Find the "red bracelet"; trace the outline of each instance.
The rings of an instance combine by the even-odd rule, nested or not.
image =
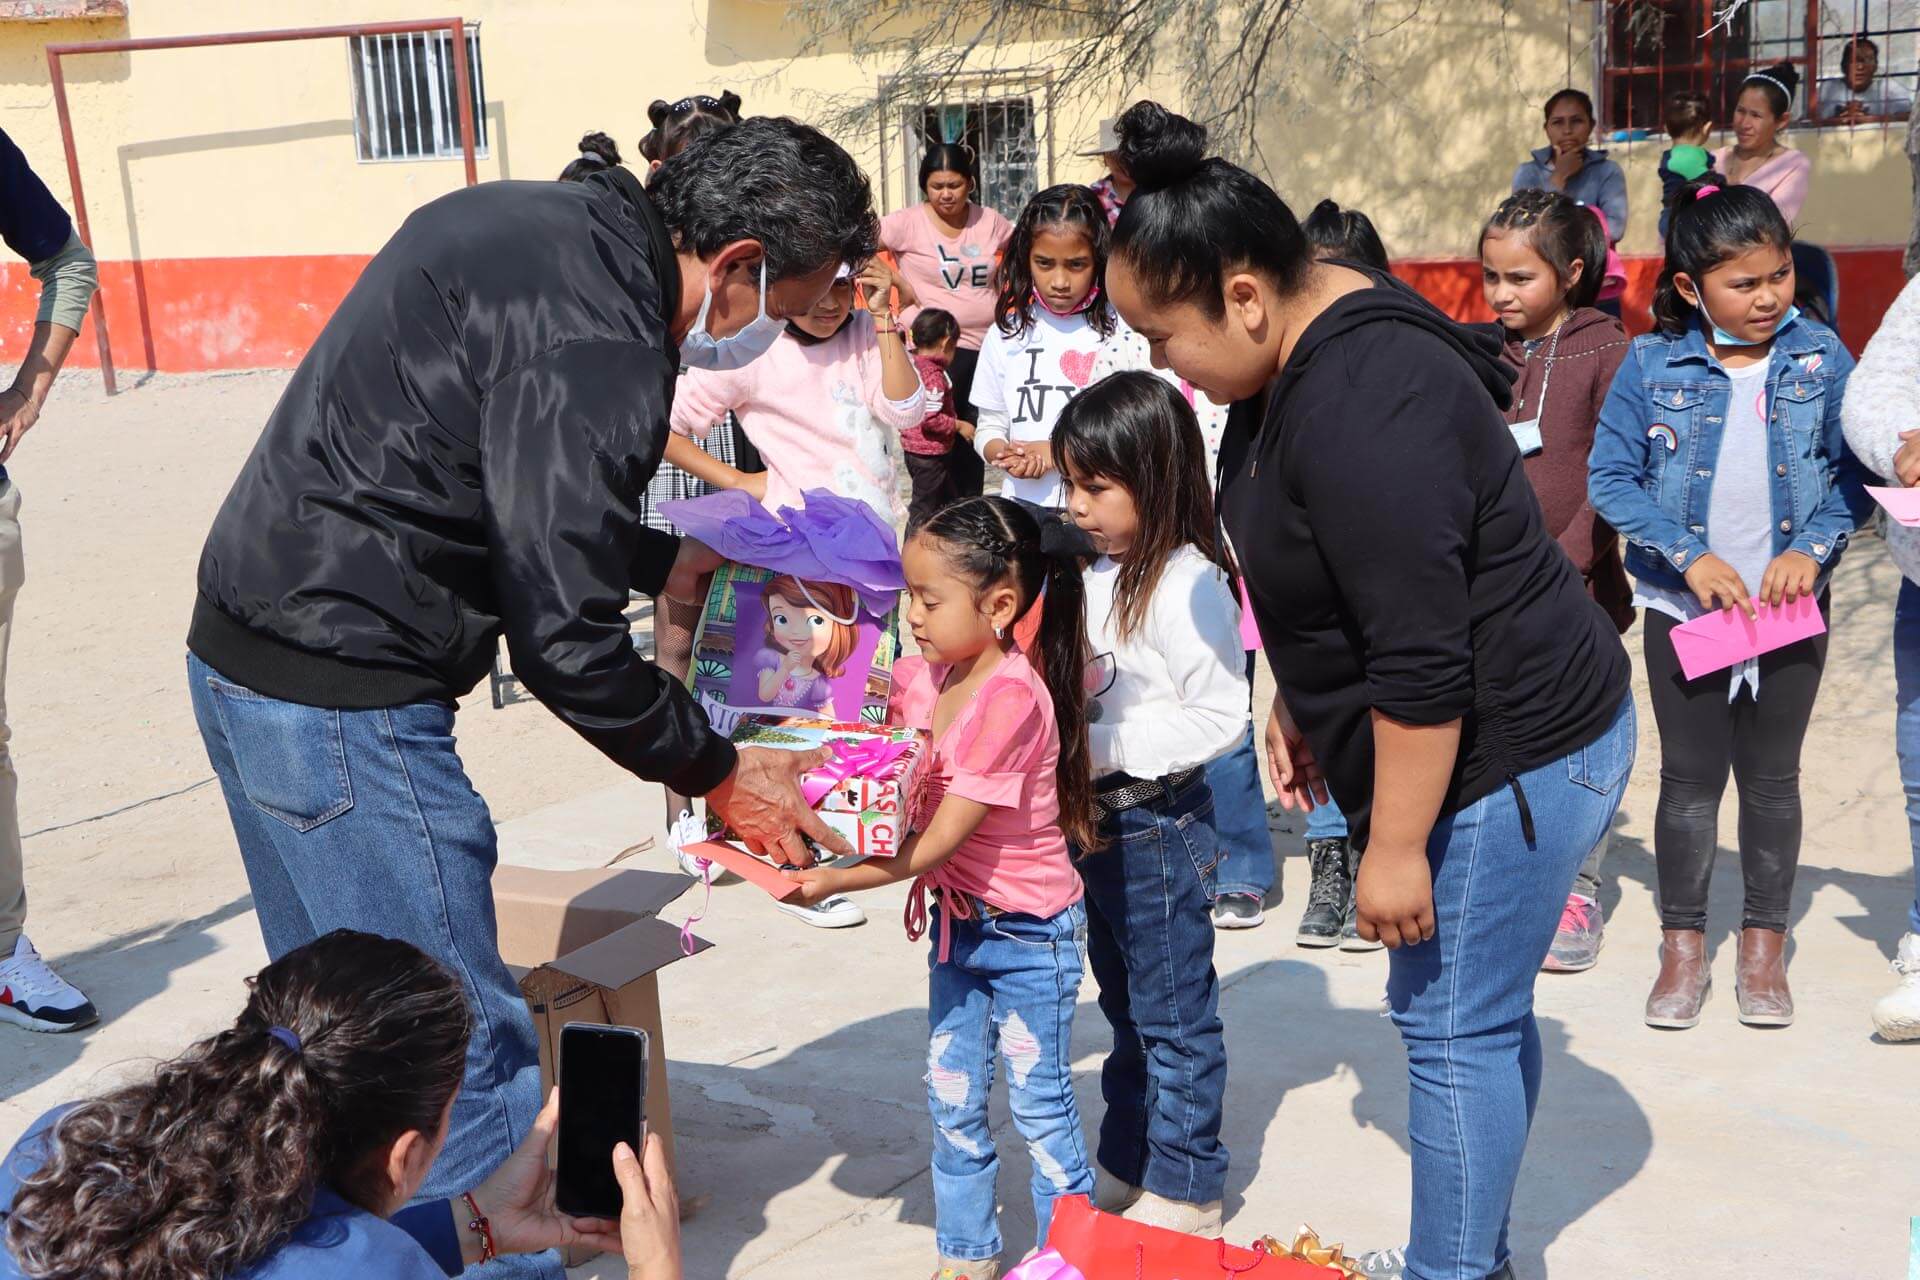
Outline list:
[[[482,1252],[479,1262],[486,1263],[496,1259],[498,1255],[489,1218],[481,1212],[471,1192],[461,1194],[473,1215],[472,1219],[467,1223],[468,1230],[478,1235],[482,1241]]]

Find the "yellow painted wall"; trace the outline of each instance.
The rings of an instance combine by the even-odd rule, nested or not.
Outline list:
[[[97,249],[103,258],[371,253],[411,207],[461,184],[459,160],[363,164],[354,159],[351,86],[345,41],[97,56],[69,61],[69,85]],[[1571,0],[1573,43],[1568,44],[1568,0],[1429,0],[1415,10],[1411,0],[1314,0],[1316,36],[1303,33],[1285,65],[1287,91],[1264,118],[1261,162],[1301,214],[1324,194],[1373,214],[1395,256],[1463,256],[1526,150],[1539,143],[1539,103],[1566,82],[1591,88],[1594,0]],[[820,95],[874,85],[885,65],[857,65],[843,49],[801,59],[781,0],[482,0],[410,10],[387,0],[285,0],[270,6],[236,0],[134,0],[130,19],[106,23],[0,23],[0,120],[59,195],[68,195],[42,47],[46,42],[433,16],[458,8],[481,28],[492,146],[481,177],[551,178],[570,157],[582,131],[603,128],[634,158],[651,98],[731,86],[752,111],[808,115]],[[1790,135],[1815,156],[1815,182],[1802,220],[1808,237],[1831,245],[1904,241],[1910,179],[1897,131],[1868,129]],[[1140,90],[1116,86],[1087,96],[1053,121],[1054,180],[1097,177],[1098,162],[1073,158],[1099,116],[1115,111]],[[1631,180],[1630,251],[1653,252],[1659,141],[1615,149]],[[878,133],[841,139],[882,183],[888,208],[908,200],[895,139],[883,173]],[[1379,35],[1361,45],[1372,81],[1341,67],[1335,40],[1350,35],[1363,6]],[[1047,49],[986,47],[978,61],[1003,70],[1045,64]],[[1183,106],[1166,67],[1146,89]]]

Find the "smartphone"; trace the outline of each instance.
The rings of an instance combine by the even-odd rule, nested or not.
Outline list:
[[[614,1174],[612,1156],[616,1143],[625,1142],[641,1155],[650,1048],[647,1032],[638,1028],[569,1022],[560,1033],[558,1074],[561,1097],[555,1203],[560,1211],[573,1216],[619,1219],[623,1196]]]

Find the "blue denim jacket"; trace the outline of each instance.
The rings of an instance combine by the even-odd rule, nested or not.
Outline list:
[[[1707,514],[1731,380],[1709,350],[1703,330],[1696,325],[1684,334],[1656,333],[1636,338],[1602,406],[1589,461],[1589,495],[1593,508],[1627,540],[1626,567],[1637,579],[1674,589],[1685,589],[1684,571],[1709,550]],[[1832,330],[1804,315],[1775,338],[1767,374],[1768,444],[1774,524],[1773,555],[1799,550],[1820,564],[1822,586],[1856,527],[1872,512],[1865,470],[1844,443],[1840,404],[1854,361]]]

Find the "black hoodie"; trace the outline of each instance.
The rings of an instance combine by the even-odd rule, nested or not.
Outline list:
[[[1442,813],[1451,813],[1601,736],[1629,693],[1630,667],[1613,625],[1588,596],[1578,573],[1549,535],[1503,414],[1512,384],[1497,338],[1456,325],[1400,281],[1372,272],[1376,287],[1341,297],[1307,326],[1267,397],[1264,421],[1243,409],[1230,424],[1222,450],[1222,509],[1281,689],[1363,846],[1370,820],[1375,765],[1370,710],[1412,725],[1463,720],[1461,749]]]

